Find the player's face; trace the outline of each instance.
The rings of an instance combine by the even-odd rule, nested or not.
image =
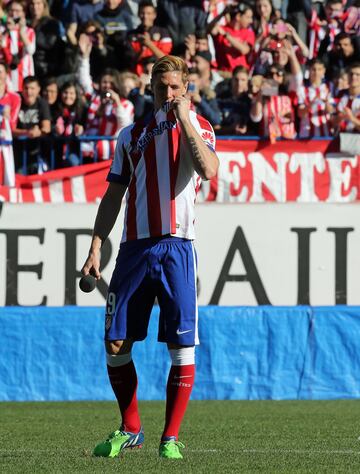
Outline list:
[[[187,90],[187,82],[183,83],[182,74],[180,71],[172,71],[160,74],[156,74],[152,79],[152,88],[154,95],[154,104],[156,109],[160,108],[167,101],[171,102],[177,97],[185,95]]]

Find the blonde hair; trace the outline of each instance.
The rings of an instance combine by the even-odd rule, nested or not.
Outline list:
[[[155,75],[164,73],[169,72],[182,72],[182,80],[184,84],[187,82],[187,78],[189,73],[188,68],[184,60],[177,56],[169,55],[165,55],[156,61],[152,69],[152,80],[154,79]]]

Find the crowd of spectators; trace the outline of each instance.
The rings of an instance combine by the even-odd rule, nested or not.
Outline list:
[[[112,158],[114,150],[114,139],[122,128],[152,112],[152,96],[150,82],[151,69],[156,59],[170,53],[182,56],[190,68],[188,96],[195,111],[209,120],[218,135],[257,136],[273,141],[280,137],[287,139],[334,136],[342,131],[360,133],[360,0],[305,0],[297,2],[273,0],[250,0],[246,2],[230,0],[71,0],[64,2],[57,0],[0,0],[0,122],[2,155],[10,177],[13,169],[25,173],[38,173],[53,166],[57,168]],[[5,176],[5,183],[12,185],[12,179]]]

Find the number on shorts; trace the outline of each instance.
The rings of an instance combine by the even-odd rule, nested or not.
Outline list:
[[[111,314],[110,315],[114,314],[116,306],[116,294],[112,292],[109,292],[108,294],[106,310],[107,314]]]

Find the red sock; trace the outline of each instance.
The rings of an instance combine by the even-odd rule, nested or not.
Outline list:
[[[162,437],[176,437],[177,440],[181,423],[186,410],[193,386],[195,373],[195,365],[184,365],[182,366],[172,366],[169,374],[167,386],[166,414],[164,431]]]
[[[107,366],[110,382],[117,399],[122,418],[122,430],[137,433],[140,431],[141,426],[136,395],[137,383],[137,375],[133,361],[130,361],[128,364],[116,367]]]

